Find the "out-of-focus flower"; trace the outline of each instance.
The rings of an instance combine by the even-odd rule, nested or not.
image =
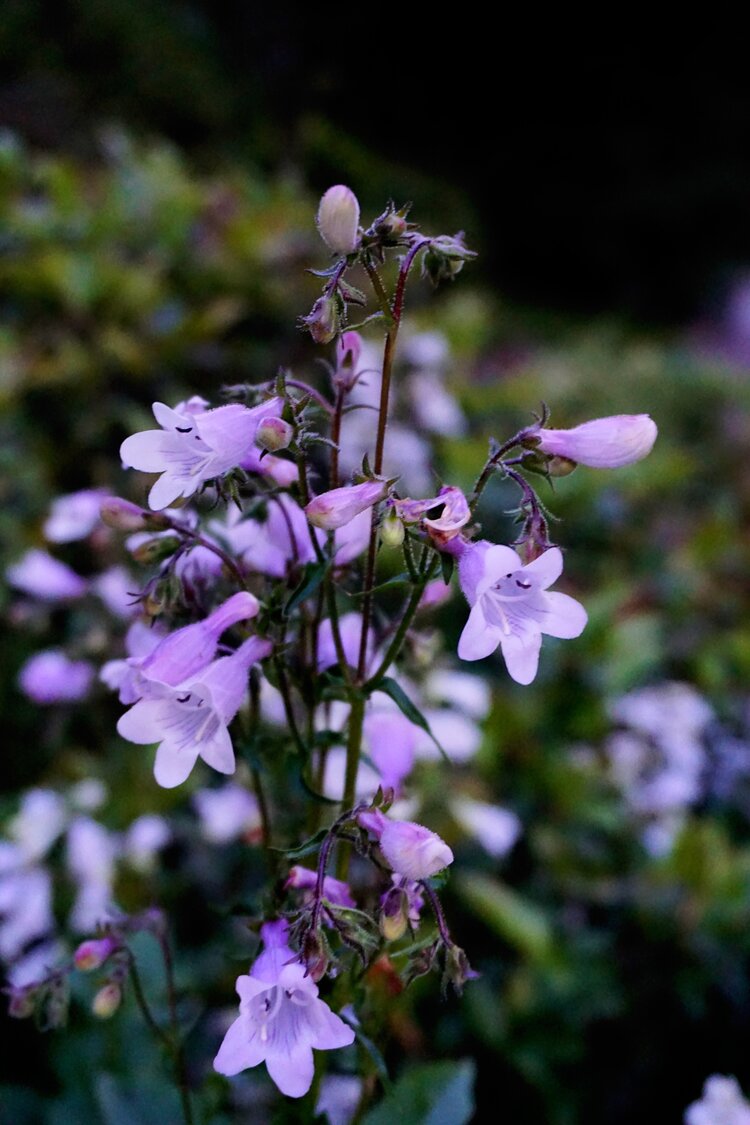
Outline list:
[[[379,834],[379,842],[382,853],[394,872],[409,879],[417,881],[429,878],[453,862],[453,853],[449,846],[435,833],[423,826],[412,822],[386,820]]]
[[[20,809],[10,820],[7,827],[9,837],[18,846],[25,861],[33,863],[43,858],[67,825],[68,815],[64,799],[55,790],[36,788],[27,791],[22,797]]]
[[[33,701],[43,705],[79,701],[87,696],[95,675],[95,669],[88,661],[73,661],[60,650],[52,649],[36,653],[24,663],[19,672],[18,683],[24,694]]]
[[[750,1104],[743,1096],[737,1080],[733,1077],[716,1074],[705,1080],[701,1099],[693,1103],[685,1110],[684,1125],[750,1125]]]
[[[109,611],[117,617],[127,620],[132,618],[140,612],[140,606],[137,600],[138,583],[124,566],[118,565],[109,568],[96,577],[92,583],[92,589],[105,605]]]
[[[79,971],[89,972],[100,968],[115,950],[119,948],[119,942],[113,937],[108,935],[100,939],[92,939],[85,941],[78,946],[74,953],[74,964]]]
[[[92,1002],[91,1009],[93,1014],[98,1018],[103,1020],[111,1018],[119,1008],[122,1000],[122,989],[119,983],[111,981],[99,988]]]
[[[343,615],[339,620],[339,630],[343,649],[347,664],[352,667],[357,667],[361,639],[362,619],[360,614],[354,612]],[[318,671],[322,671],[339,663],[333,636],[333,630],[330,619],[325,619],[320,626],[318,637],[317,660]],[[368,635],[368,665],[372,657],[371,635]]]
[[[157,694],[140,700],[120,718],[117,728],[121,737],[138,744],[150,745],[158,742],[154,773],[158,784],[166,788],[176,787],[186,779],[199,757],[219,772],[230,775],[235,769],[234,753],[228,726],[238,711],[246,691],[248,668],[271,653],[271,643],[251,636],[233,655],[219,658],[190,679],[176,686],[162,684]]]
[[[328,189],[321,198],[317,215],[317,226],[322,239],[335,254],[344,255],[351,253],[357,247],[360,215],[359,202],[351,189],[344,185],[335,185]]]
[[[488,854],[496,858],[503,858],[514,845],[522,830],[522,826],[518,817],[512,811],[464,796],[456,796],[450,802],[450,811],[466,833],[476,839]]]
[[[104,489],[87,489],[56,498],[52,503],[50,513],[43,527],[44,535],[48,541],[56,543],[66,543],[85,538],[98,525],[100,518],[100,509],[103,499],[107,494]]]
[[[219,477],[240,464],[254,443],[257,427],[261,419],[281,412],[283,401],[278,397],[250,409],[236,403],[195,414],[181,413],[161,403],[153,403],[154,416],[162,429],[145,431],[129,436],[121,445],[120,452],[124,464],[144,472],[161,474],[150,490],[148,503],[152,510],[163,510],[180,497],[189,498],[207,481]]]
[[[216,844],[225,844],[242,837],[246,837],[257,832],[262,822],[256,797],[240,785],[228,784],[217,788],[197,790],[193,796],[193,801],[200,820],[202,834],[207,841]]]
[[[6,961],[15,960],[31,942],[43,937],[52,930],[54,923],[52,911],[52,887],[50,874],[42,867],[24,867],[22,853],[8,844],[0,858],[0,958]]]
[[[319,998],[318,988],[287,944],[287,927],[285,921],[265,924],[261,931],[265,948],[252,967],[249,975],[239,976],[236,988],[240,997],[240,1013],[227,1032],[214,1062],[215,1069],[220,1073],[230,1076],[265,1062],[270,1076],[282,1093],[289,1097],[301,1097],[310,1089],[314,1072],[313,1049],[329,1050],[350,1045],[354,1039],[354,1031]]]
[[[463,660],[477,660],[486,657],[500,645],[511,677],[520,684],[530,684],[536,675],[542,634],[566,638],[578,637],[585,626],[588,617],[582,605],[567,595],[547,592],[547,588],[558,578],[562,570],[562,555],[558,548],[548,550],[526,566],[512,548],[481,541],[466,547],[459,560],[459,575],[463,591],[472,608],[459,642],[458,655]]]
[[[326,530],[333,530],[343,527],[358,515],[386,497],[389,487],[387,481],[366,481],[358,485],[333,489],[320,494],[308,503],[305,510],[308,521],[316,527]]]
[[[87,592],[87,583],[69,567],[42,550],[34,548],[27,551],[18,562],[8,567],[6,571],[6,579],[10,585],[33,597],[52,602],[80,598]]]
[[[141,695],[141,679],[139,669],[141,663],[159,644],[165,638],[165,631],[158,623],[151,625],[142,620],[136,620],[130,626],[125,637],[126,659],[117,659],[106,662],[100,670],[99,676],[102,682],[113,691],[118,691],[120,701],[124,704],[133,704]]]
[[[122,841],[122,852],[125,859],[137,870],[144,873],[150,872],[154,867],[158,853],[172,840],[172,833],[167,820],[158,814],[143,814],[133,821],[124,834]]]
[[[68,923],[75,932],[84,933],[95,929],[99,924],[112,918],[116,912],[112,898],[114,875],[114,866],[117,853],[116,839],[102,825],[88,817],[78,816],[71,824],[67,834],[67,866],[77,887],[77,893]]]
[[[540,429],[528,440],[528,444],[544,453],[595,468],[616,468],[639,461],[650,453],[657,436],[657,427],[648,414],[635,415],[617,415],[589,421],[571,429]]]
[[[350,1125],[358,1107],[362,1092],[363,1080],[355,1075],[325,1074],[322,1080],[315,1113],[325,1117],[329,1125]]]

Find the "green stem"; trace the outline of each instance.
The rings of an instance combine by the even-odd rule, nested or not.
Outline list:
[[[188,1083],[183,1041],[180,1031],[177,1007],[177,999],[172,952],[168,937],[164,932],[157,931],[156,936],[161,949],[167,986],[167,996],[171,1031],[173,1060],[176,1082],[178,1086],[185,1125],[194,1125],[194,1120]]]
[[[355,804],[357,775],[360,761],[365,705],[365,698],[358,695],[352,699],[349,717],[346,762],[345,784],[342,802],[344,809],[351,809]],[[346,881],[347,878],[351,848],[341,843],[337,859],[337,878]]]
[[[417,583],[413,589],[396,632],[379,666],[369,679],[365,685],[365,690],[372,690],[387,672],[392,663],[397,659],[411,624],[420,604],[425,588],[436,572],[436,564],[439,558],[435,553],[426,550],[424,559],[429,561]]]

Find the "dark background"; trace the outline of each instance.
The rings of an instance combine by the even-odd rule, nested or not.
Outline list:
[[[316,189],[348,176],[366,208],[379,205],[384,189],[414,191],[415,175],[423,174],[419,202],[448,224],[464,225],[481,249],[483,274],[510,299],[575,314],[615,312],[646,324],[682,323],[698,315],[750,255],[750,145],[750,90],[742,48],[729,28],[700,27],[689,43],[681,20],[680,35],[655,42],[652,28],[610,9],[608,30],[588,20],[580,29],[551,22],[545,12],[495,10],[489,27],[473,5],[440,20],[420,18],[403,7],[381,10],[360,6],[101,0],[5,0],[3,12],[0,118],[39,146],[90,152],[98,124],[114,119],[141,133],[168,136],[209,164],[219,153],[241,157],[267,171],[294,165]]]

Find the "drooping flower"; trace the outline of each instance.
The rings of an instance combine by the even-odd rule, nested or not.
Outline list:
[[[657,436],[657,427],[648,414],[634,415],[617,415],[589,421],[571,429],[541,429],[529,439],[529,443],[542,452],[595,468],[616,468],[639,461],[650,453]]]
[[[327,531],[343,527],[361,513],[385,498],[389,487],[387,481],[369,480],[357,485],[333,489],[320,494],[307,504],[305,512],[310,523],[317,527]]]
[[[237,978],[237,990],[240,997],[240,1013],[227,1032],[214,1061],[214,1069],[229,1077],[265,1061],[269,1075],[282,1093],[289,1097],[302,1097],[311,1087],[314,1072],[313,1049],[328,1050],[351,1045],[355,1032],[319,998],[317,986],[287,944],[287,924],[281,921],[263,925],[261,933],[265,947],[248,974]]]
[[[145,431],[129,436],[121,445],[120,452],[124,464],[144,472],[161,474],[151,489],[148,502],[151,510],[163,510],[180,497],[189,498],[207,481],[221,476],[241,463],[252,447],[259,422],[266,417],[281,413],[283,399],[275,398],[252,408],[232,404],[197,413],[180,412],[158,402],[153,404],[153,413],[162,429]]]
[[[79,701],[87,696],[94,678],[95,669],[88,661],[72,660],[59,650],[51,649],[36,653],[25,662],[19,671],[18,684],[25,695],[34,702],[44,705]]]
[[[351,253],[357,247],[360,212],[359,202],[351,189],[344,185],[335,185],[328,189],[321,198],[317,216],[318,229],[322,239],[334,253],[343,255]]]
[[[235,769],[234,753],[228,726],[238,711],[246,691],[248,669],[271,652],[270,642],[251,636],[232,656],[221,657],[189,679],[175,686],[162,682],[150,697],[141,699],[119,719],[117,729],[122,737],[137,744],[149,745],[158,743],[154,772],[157,783],[166,788],[176,787],[186,779],[199,757],[219,772],[230,775]]]
[[[542,634],[565,638],[578,637],[587,623],[587,615],[581,604],[566,594],[546,592],[562,571],[562,554],[558,548],[549,549],[526,566],[516,552],[510,548],[481,541],[466,547],[459,560],[459,576],[463,591],[472,608],[459,642],[458,655],[463,660],[477,660],[486,657],[500,645],[511,677],[520,684],[532,683],[537,671]]]
[[[33,597],[37,597],[46,601],[53,602],[81,597],[86,593],[87,583],[69,567],[42,550],[34,548],[27,551],[18,562],[8,567],[6,571],[6,579],[10,585]]]
[[[454,486],[444,486],[434,498],[422,500],[405,499],[393,501],[393,506],[404,521],[408,523],[421,521],[435,544],[440,547],[458,535],[460,531],[470,520],[471,514],[465,495],[460,489]],[[432,518],[427,514],[434,509],[440,509]]]
[[[453,853],[449,846],[435,833],[423,826],[413,822],[393,820],[384,817],[370,818],[362,824],[377,837],[384,857],[395,873],[414,881],[427,879],[453,862]]]

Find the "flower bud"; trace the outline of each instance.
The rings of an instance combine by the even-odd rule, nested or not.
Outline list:
[[[409,225],[406,218],[406,209],[398,212],[392,203],[385,210],[374,222],[371,231],[386,245],[392,245],[397,244],[399,239],[406,233]]]
[[[465,261],[477,256],[464,245],[462,232],[454,236],[441,236],[432,240],[424,256],[422,264],[422,275],[427,277],[435,287],[443,280],[453,280],[461,271]]]
[[[101,520],[108,526],[116,530],[132,532],[145,530],[148,525],[146,521],[146,513],[143,509],[128,501],[114,496],[104,498],[100,506],[100,512]]]
[[[348,331],[341,335],[336,346],[336,368],[333,379],[334,383],[346,390],[351,390],[357,380],[358,368],[362,350],[362,339],[357,331]]]
[[[118,947],[118,943],[112,936],[107,936],[101,939],[88,940],[80,944],[74,954],[74,964],[78,970],[87,972],[98,969]]]
[[[110,981],[101,988],[94,997],[92,1004],[92,1012],[98,1018],[103,1020],[111,1018],[117,1012],[122,1000],[122,990],[120,985],[114,981]]]
[[[657,427],[648,414],[634,415],[617,415],[589,421],[569,430],[541,429],[529,436],[525,444],[544,453],[595,468],[616,468],[639,461],[650,453],[657,436]]]
[[[302,955],[306,966],[308,975],[316,982],[320,981],[327,971],[330,959],[325,940],[313,932],[308,932],[303,939]]]
[[[258,426],[255,437],[256,444],[261,448],[273,453],[277,451],[288,447],[294,436],[294,427],[287,422],[280,418],[271,416],[261,420]]]
[[[308,316],[300,318],[300,322],[309,332],[315,342],[321,344],[328,344],[333,340],[340,330],[340,318],[339,303],[335,297],[324,294],[316,300]]]
[[[409,918],[409,904],[407,896],[401,888],[393,886],[383,897],[381,901],[381,909],[379,917],[379,926],[381,934],[386,941],[398,941],[407,930]]]
[[[427,879],[453,862],[453,852],[439,836],[423,826],[412,822],[396,821],[388,821],[381,833],[380,842],[381,851],[394,872],[413,880]]]
[[[388,547],[397,548],[401,546],[405,537],[405,529],[403,524],[396,511],[392,507],[387,513],[380,526],[380,537],[383,544]]]
[[[34,1014],[36,1007],[37,991],[35,988],[11,988],[10,993],[8,1011],[9,1017],[17,1019],[23,1019],[28,1018]]]
[[[130,552],[136,562],[147,565],[160,562],[172,556],[180,546],[180,539],[176,536],[156,536],[143,542],[132,548]]]
[[[358,485],[333,489],[321,494],[308,503],[305,510],[309,522],[314,526],[326,530],[334,530],[347,524],[359,514],[386,497],[389,486],[387,481],[371,480]]]
[[[318,230],[323,240],[335,254],[344,255],[351,253],[357,248],[360,212],[359,202],[351,189],[343,185],[336,185],[327,190],[320,201],[317,217]]]

